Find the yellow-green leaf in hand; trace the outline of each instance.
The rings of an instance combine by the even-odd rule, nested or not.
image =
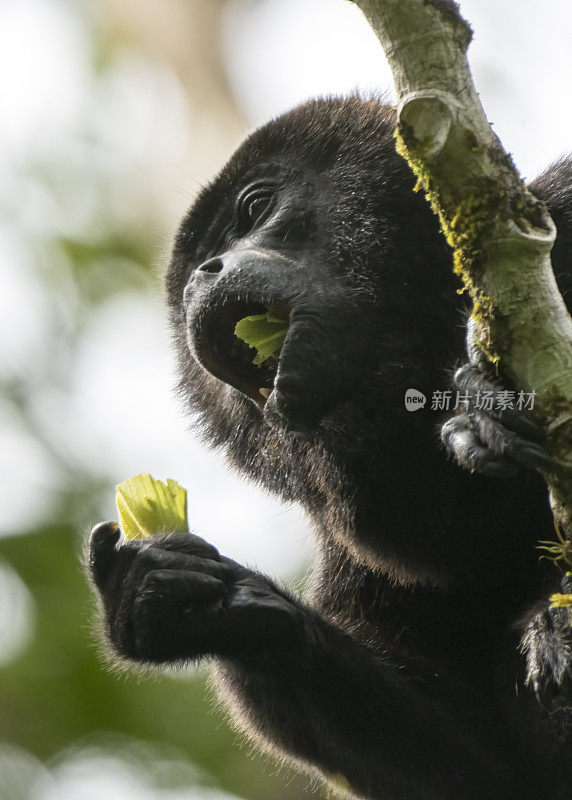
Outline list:
[[[168,478],[166,483],[155,479],[149,474],[144,473],[124,481],[116,487],[116,501],[121,527],[126,538],[130,540],[146,537],[161,532],[188,531],[186,490],[175,481]]]
[[[248,316],[240,320],[235,327],[235,335],[257,351],[252,363],[259,366],[269,358],[278,354],[285,340],[289,324],[288,320],[279,318],[268,312],[264,314]]]

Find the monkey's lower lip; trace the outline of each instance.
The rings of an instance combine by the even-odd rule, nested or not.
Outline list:
[[[320,409],[316,410],[311,402],[307,402],[307,394],[302,377],[296,372],[290,370],[280,374],[275,382],[275,386],[265,405],[264,415],[268,422],[274,427],[294,433],[304,434],[309,433],[315,429],[321,416]]]
[[[234,331],[237,322],[247,316],[263,314],[270,310],[273,314],[287,317],[290,312],[283,306],[268,306],[261,303],[248,303],[236,301],[225,303],[213,311],[200,326],[191,326],[190,333],[191,346],[200,364],[218,379],[234,387],[256,402],[258,406],[264,407],[273,390],[277,373],[279,353],[259,366],[252,363],[257,351],[235,336]]]

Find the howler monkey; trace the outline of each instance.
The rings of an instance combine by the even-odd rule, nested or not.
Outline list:
[[[310,597],[300,600],[263,575],[230,560],[197,536],[181,533],[124,543],[115,524],[101,523],[91,535],[90,569],[101,600],[105,631],[115,653],[124,663],[165,664],[211,658],[220,690],[243,729],[264,746],[323,776],[343,775],[355,797],[388,800],[568,800],[572,795],[572,687],[567,610],[550,611],[547,597],[561,585],[553,565],[539,561],[538,540],[555,538],[545,485],[536,468],[546,463],[541,434],[519,409],[478,408],[476,393],[504,391],[471,338],[465,355],[465,302],[452,271],[450,251],[424,198],[412,191],[414,179],[393,146],[394,110],[375,99],[348,98],[310,101],[253,132],[196,201],[180,225],[165,283],[180,366],[180,389],[208,441],[226,452],[230,464],[283,498],[301,503],[315,528],[318,552]],[[552,259],[563,294],[571,290],[572,166],[561,161],[531,186],[547,204],[559,231]],[[279,358],[255,367],[252,350],[233,334],[238,319],[268,311],[290,322]],[[471,398],[457,410],[433,410],[432,396],[448,389]],[[427,397],[426,405],[412,414],[403,399],[411,387]]]

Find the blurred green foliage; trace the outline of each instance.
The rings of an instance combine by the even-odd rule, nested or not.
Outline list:
[[[145,774],[151,787],[189,789],[189,797],[202,798],[200,787],[216,788],[250,800],[292,800],[306,794],[307,779],[294,776],[286,768],[277,776],[276,764],[252,757],[220,713],[205,699],[206,681],[204,673],[190,671],[159,676],[120,674],[102,658],[93,631],[94,606],[81,565],[82,530],[99,517],[103,498],[113,492],[113,478],[77,462],[70,448],[37,407],[42,392],[51,391],[64,409],[83,332],[102,303],[119,293],[145,294],[159,291],[155,266],[164,234],[160,224],[148,224],[154,217],[153,198],[142,207],[139,219],[133,209],[123,219],[117,214],[117,181],[112,169],[101,170],[103,144],[94,141],[89,122],[98,116],[98,84],[113,67],[113,43],[102,39],[93,28],[90,85],[93,97],[86,96],[82,112],[86,116],[69,133],[70,141],[56,142],[48,163],[30,159],[21,174],[14,173],[22,195],[11,202],[7,222],[11,235],[20,243],[32,268],[33,278],[47,310],[41,334],[41,352],[32,361],[0,375],[2,405],[10,410],[13,425],[35,441],[49,465],[45,481],[50,494],[44,522],[27,531],[15,528],[0,540],[0,560],[12,567],[30,592],[35,614],[31,639],[0,670],[0,799],[35,800],[34,789],[27,785],[22,765],[37,759],[53,771],[75,752],[95,747],[106,747]],[[51,228],[40,211],[28,214],[24,198],[31,188],[48,212],[57,211]],[[74,217],[74,206],[89,208],[88,213]],[[132,181],[144,186],[145,176],[132,174]],[[70,0],[69,7],[77,15],[80,8]],[[157,219],[162,219],[162,209],[156,208]],[[130,177],[120,176],[124,186]]]
[[[159,677],[116,673],[103,662],[90,622],[94,616],[94,606],[81,565],[81,542],[76,531],[65,524],[37,530],[25,536],[0,541],[0,556],[15,569],[30,591],[35,605],[35,633],[29,645],[19,657],[0,671],[0,715],[3,738],[49,764],[70,747],[100,741],[114,743],[133,740],[156,744],[155,758],[170,752],[195,763],[209,786],[216,786],[242,797],[263,800],[299,797],[307,781],[298,779],[288,783],[283,775],[276,779],[260,760],[248,758],[221,713],[205,701],[205,675],[175,674]],[[179,774],[162,771],[160,788],[174,788]],[[155,750],[149,746],[144,752],[152,756]]]

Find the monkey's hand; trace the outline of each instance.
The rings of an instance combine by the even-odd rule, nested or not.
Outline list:
[[[550,712],[556,711],[561,708],[572,707],[572,631],[569,608],[553,607],[548,606],[533,617],[527,625],[522,642],[522,649],[526,656],[528,680],[539,702]],[[572,578],[567,574],[562,580],[560,591],[565,594],[572,593]]]
[[[203,656],[218,656],[217,680],[238,713],[238,723],[259,734],[274,748],[278,742],[284,751],[318,768],[325,776],[342,775],[357,797],[387,797],[386,786],[395,787],[395,796],[431,800],[454,796],[469,800],[492,800],[515,797],[516,777],[492,749],[475,747],[462,722],[430,697],[421,683],[412,680],[366,645],[309,607],[303,606],[276,588],[269,580],[220,556],[216,549],[199,538],[186,533],[122,542],[115,523],[103,523],[92,531],[90,568],[102,600],[108,640],[123,658],[148,664],[182,662]],[[433,754],[447,753],[447,769],[423,748],[411,748],[411,741],[430,741]],[[407,770],[403,765],[402,753],[406,753]]]
[[[279,636],[282,645],[302,627],[303,613],[295,601],[265,577],[221,556],[215,548],[199,537],[189,533],[163,534],[128,542],[121,542],[121,533],[116,523],[100,523],[91,532],[89,555],[89,569],[101,600],[106,636],[116,654],[128,659],[148,663],[179,662],[211,655],[234,657],[271,647]]]
[[[441,429],[441,439],[459,465],[469,470],[494,477],[512,477],[522,467],[530,469],[550,469],[554,463],[543,446],[543,432],[524,411],[518,408],[518,392],[508,392],[497,380],[492,366],[476,342],[474,324],[471,319],[467,326],[467,351],[469,362],[456,371],[453,380],[453,388],[459,395],[460,405],[455,415],[445,422]]]

